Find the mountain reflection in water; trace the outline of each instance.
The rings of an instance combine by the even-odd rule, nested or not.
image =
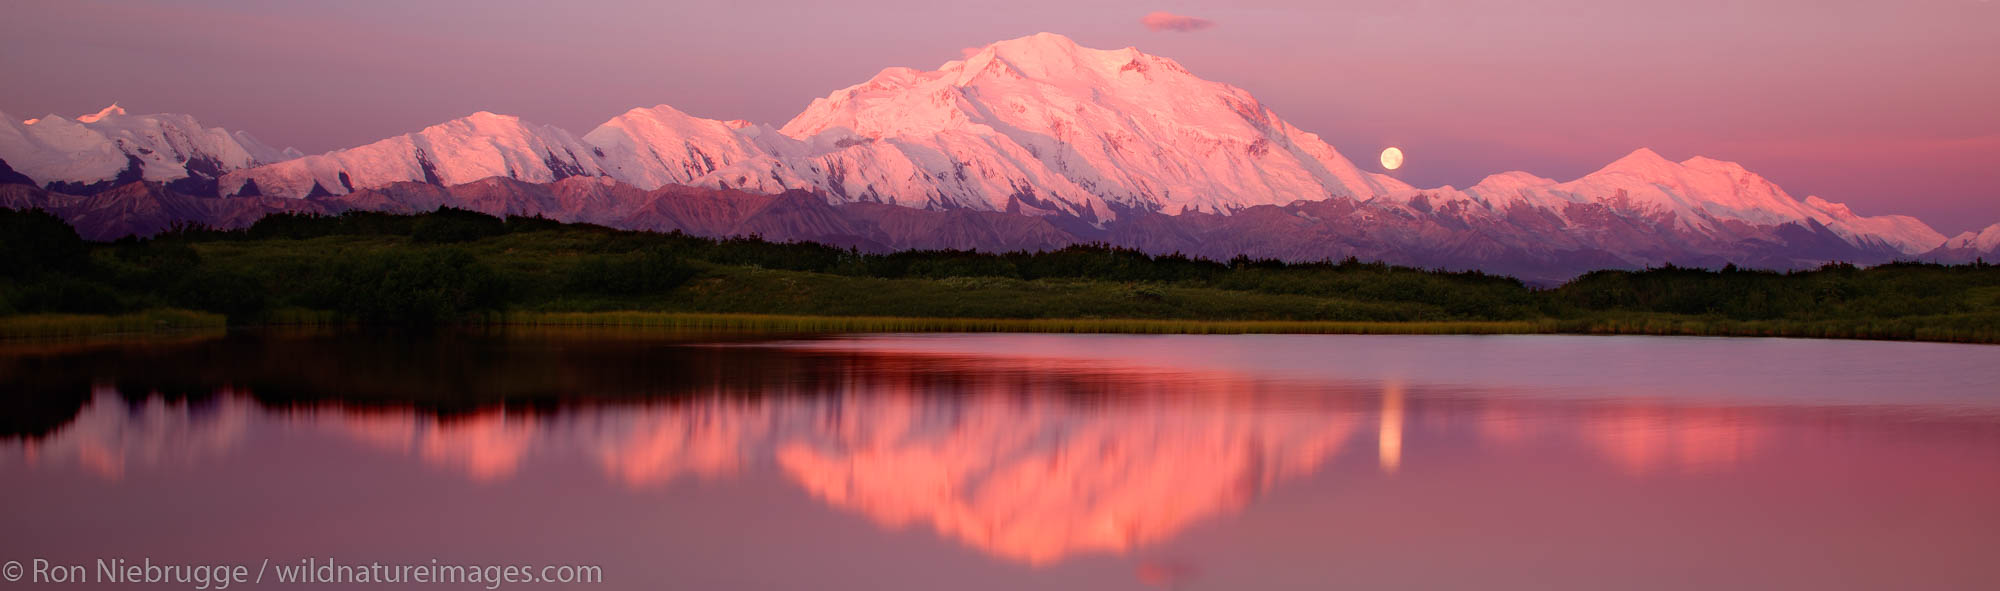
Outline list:
[[[890,342],[879,350],[848,340],[764,344],[460,335],[430,339],[242,336],[194,346],[98,350],[13,360],[1,375],[63,401],[0,441],[0,474],[75,468],[111,483],[142,473],[229,462],[246,447],[294,437],[332,438],[380,458],[413,457],[430,468],[494,488],[540,477],[539,466],[588,466],[598,483],[644,494],[685,482],[772,477],[822,503],[894,531],[926,531],[1007,562],[1043,568],[1080,556],[1136,556],[1138,580],[1177,580],[1201,569],[1144,554],[1195,528],[1227,520],[1275,491],[1335,467],[1364,465],[1380,479],[1583,458],[1584,471],[1642,480],[1782,469],[1759,456],[1854,450],[1863,459],[1914,450],[1950,451],[1912,460],[1963,473],[1951,486],[2000,491],[2000,422],[1989,409],[1719,402],[1617,397],[1546,397],[1522,388],[1431,384],[1419,377],[1382,379],[1239,371],[1191,362],[1166,365],[1048,353],[1031,337],[1020,354],[920,353]]]

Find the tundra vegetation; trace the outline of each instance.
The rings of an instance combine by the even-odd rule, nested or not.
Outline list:
[[[788,331],[1006,331],[1208,333],[1281,332],[1398,333],[1556,333],[1773,336],[2000,342],[2000,270],[1983,262],[1961,265],[1896,263],[1864,268],[1838,263],[1795,272],[1671,267],[1591,272],[1554,288],[1534,288],[1512,278],[1476,272],[1416,269],[1354,260],[1299,263],[1245,258],[1217,261],[1094,245],[1043,252],[908,251],[878,254],[814,244],[627,231],[446,208],[417,216],[354,211],[336,216],[276,214],[237,231],[184,226],[151,238],[87,243],[60,219],[39,211],[0,210],[0,338],[266,325],[427,325],[454,324],[572,325]]]

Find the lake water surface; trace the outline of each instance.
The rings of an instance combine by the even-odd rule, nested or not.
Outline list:
[[[1817,340],[1532,336],[883,335],[787,339],[610,331],[513,331],[502,334],[240,334],[178,343],[0,347],[0,560],[82,565],[109,558],[185,564],[341,563],[600,566],[605,589],[2000,589],[2000,347]]]

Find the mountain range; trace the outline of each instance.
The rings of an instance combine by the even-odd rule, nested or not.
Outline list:
[[[485,111],[370,144],[309,156],[268,146],[245,133],[203,127],[189,115],[130,115],[116,105],[92,116],[22,120],[0,117],[0,205],[50,209],[95,239],[150,233],[180,222],[241,227],[270,212],[417,211],[449,206],[630,228],[819,241],[867,249],[921,248],[1038,249],[1091,241],[1222,259],[1239,255],[1293,259],[1358,257],[1419,266],[1484,270],[1555,282],[1588,270],[1665,264],[1797,268],[1834,260],[1871,264],[1899,259],[1968,260],[2000,251],[2000,225],[1949,239],[1910,216],[1863,216],[1817,197],[1798,198],[1736,163],[1698,157],[1675,163],[1643,148],[1579,179],[1562,182],[1521,172],[1495,174],[1470,187],[1415,188],[1388,175],[1363,171],[1316,135],[1294,127],[1240,88],[1199,78],[1174,61],[1131,49],[1097,50],[1047,32],[992,44],[930,71],[896,67],[817,100],[782,127],[697,118],[665,105],[630,110],[581,135]]]

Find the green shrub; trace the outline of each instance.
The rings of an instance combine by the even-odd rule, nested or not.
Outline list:
[[[413,251],[390,251],[360,256],[347,261],[332,261],[301,289],[300,301],[308,307],[332,310],[368,322],[426,324],[463,318],[476,313],[497,310],[504,303],[505,287],[492,270],[468,253],[454,249]]]
[[[585,293],[630,296],[656,294],[671,290],[685,283],[697,274],[696,269],[669,250],[659,247],[650,247],[626,254],[588,256],[571,269],[564,284],[569,290]]]
[[[66,275],[55,275],[11,289],[12,293],[8,298],[10,306],[19,313],[109,314],[123,311],[124,307],[115,291],[100,283]]]
[[[243,231],[245,237],[258,240],[281,239],[301,240],[340,233],[341,226],[339,217],[305,213],[288,213],[271,214],[259,219]]]
[[[222,313],[231,321],[241,323],[261,318],[269,305],[268,288],[251,276],[224,270],[205,269],[187,275],[173,287],[169,300],[178,307]]]
[[[418,220],[410,233],[413,243],[450,243],[467,242],[500,235],[507,233],[507,224],[499,218],[478,212],[448,207],[442,207]]]
[[[40,210],[17,210],[0,207],[0,277],[28,278],[51,272],[76,272],[88,266],[88,247],[72,227],[58,217]]]
[[[559,230],[564,227],[564,223],[537,215],[532,217],[526,216],[510,215],[505,218],[505,228],[508,233],[542,232]]]

